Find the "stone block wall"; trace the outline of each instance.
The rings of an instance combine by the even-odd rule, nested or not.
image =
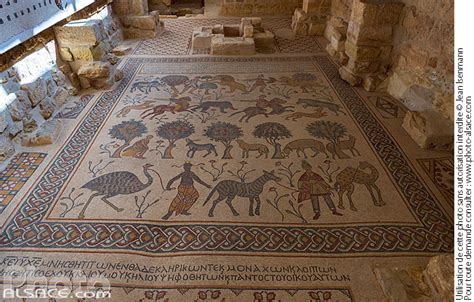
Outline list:
[[[59,59],[67,64],[62,65],[62,69],[68,76],[75,87],[82,88],[88,88],[92,87],[98,89],[110,88],[114,83],[122,78],[122,72],[114,67],[118,62],[118,58],[112,53],[113,45],[110,40],[102,20],[93,19],[91,20],[80,20],[71,22],[63,26],[58,26],[54,28],[57,45]]]
[[[295,10],[292,21],[292,27],[293,31],[296,35],[313,36],[319,35],[323,35],[326,27],[327,18],[330,13],[331,7],[331,0],[303,0],[303,7]]]
[[[57,27],[54,31],[61,42],[56,41],[44,42],[45,46],[15,62],[0,72],[0,165],[14,154],[19,145],[26,147],[33,147],[53,143],[60,129],[60,120],[53,118],[68,101],[72,95],[78,94],[78,89],[86,83],[91,86],[98,87],[109,79],[113,73],[113,80],[120,76],[120,72],[113,72],[113,64],[117,63],[117,58],[111,54],[110,50],[117,45],[121,38],[120,29],[114,19],[110,17],[109,11],[102,6],[93,14],[78,12],[83,16],[91,19],[79,21],[72,24]]]
[[[430,107],[452,120],[454,112],[453,108],[454,82],[453,74],[454,70],[453,54],[454,36],[454,0],[402,0],[405,4],[400,21],[395,28],[394,33],[393,68],[387,85],[389,93],[405,102],[412,109]],[[420,93],[415,90],[422,90],[429,91],[429,93]],[[418,98],[412,96],[417,94]]]
[[[328,20],[324,34],[324,35],[329,42],[326,49],[331,56],[335,57],[340,64],[346,64],[348,59],[347,55],[345,53],[345,43],[347,39],[347,31],[352,9],[353,0],[332,0],[330,13],[328,17]]]
[[[423,148],[452,149],[453,94],[453,78],[454,64],[453,60],[454,30],[454,0],[386,0],[382,1],[370,0],[332,0],[331,8],[324,34],[329,43],[326,49],[342,66],[340,70],[341,77],[353,86],[363,85],[366,90],[371,91],[375,90],[386,91],[404,103],[409,111],[405,118],[403,126],[410,136]]]
[[[0,109],[0,164],[13,155],[15,151],[15,145],[13,141],[25,146],[35,146],[45,144],[45,141],[52,141],[52,132],[55,129],[56,121],[53,121],[53,116],[59,108],[63,106],[71,95],[77,94],[77,90],[69,84],[65,76],[59,69],[54,68],[45,73],[40,77],[30,82],[27,78],[22,79],[23,75],[19,73],[15,66],[1,73],[0,74],[0,97],[2,100],[2,106]],[[38,58],[44,60],[44,56],[39,55]],[[31,60],[30,65],[36,62]],[[44,131],[49,128],[52,131]]]
[[[395,25],[399,22],[401,12],[404,6],[401,2],[391,1],[354,0],[347,30],[347,40],[345,41],[344,50],[348,58],[347,63],[340,70],[340,74],[343,79],[355,86],[363,83],[365,89],[369,91],[375,90],[380,83],[384,80],[391,61],[391,55],[393,44],[393,33]]]
[[[218,0],[211,4],[215,6],[220,15],[236,16],[267,15],[289,14],[293,13],[296,8],[302,8],[302,0]]]
[[[118,17],[122,25],[122,31],[125,39],[151,39],[155,37],[159,34],[165,25],[159,20],[159,12],[155,11],[149,12],[148,0],[135,0],[131,1],[127,0],[115,0],[112,4],[112,11],[114,15]]]

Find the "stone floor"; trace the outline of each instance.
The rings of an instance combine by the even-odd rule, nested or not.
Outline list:
[[[121,59],[124,79],[107,92],[85,92],[56,116],[62,129],[55,145],[22,150],[2,173],[0,180],[0,247],[3,266],[11,270],[34,269],[39,274],[72,274],[72,267],[79,270],[78,276],[107,278],[111,284],[113,301],[384,301],[385,297],[374,272],[376,268],[397,268],[425,266],[431,256],[453,252],[453,161],[450,152],[420,150],[401,128],[405,110],[397,101],[382,93],[370,93],[350,87],[338,77],[338,67],[324,51],[325,39],[293,37],[289,34],[289,18],[266,18],[263,25],[277,34],[277,53],[247,57],[216,57],[190,54],[189,44],[192,27],[238,20],[193,18],[166,20],[166,32],[155,39],[135,43],[133,51]],[[320,198],[310,200],[309,181]]]

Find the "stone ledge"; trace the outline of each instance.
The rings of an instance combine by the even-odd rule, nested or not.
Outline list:
[[[211,45],[211,54],[216,55],[251,55],[256,54],[255,40],[251,38],[237,37],[226,38],[222,35],[216,35],[212,38]]]
[[[439,112],[432,110],[418,112],[409,110],[406,114],[403,123],[403,127],[414,141],[422,148],[426,149],[447,150],[453,150],[454,134],[454,130],[453,123]]]

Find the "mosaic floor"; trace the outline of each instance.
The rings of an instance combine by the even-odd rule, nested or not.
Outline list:
[[[112,91],[84,95],[58,115],[64,127],[59,144],[18,155],[0,178],[1,259],[3,268],[37,272],[34,276],[74,276],[78,278],[108,278],[115,301],[383,301],[383,295],[373,273],[374,266],[424,265],[430,256],[453,251],[452,216],[453,168],[450,153],[421,151],[401,130],[404,109],[387,95],[368,93],[351,87],[338,78],[337,67],[318,45],[311,56],[297,44],[289,44],[273,55],[246,57],[214,57],[188,54],[188,46],[175,39],[176,23],[183,30],[212,20],[188,19],[166,24],[168,32],[153,41],[144,41],[121,62],[125,77]],[[273,19],[274,24],[285,24],[286,19]],[[172,48],[174,56],[165,56]]]

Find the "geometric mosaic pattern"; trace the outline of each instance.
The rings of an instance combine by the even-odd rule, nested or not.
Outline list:
[[[21,189],[43,161],[47,154],[39,153],[29,153],[25,152],[16,155],[4,170],[0,172],[0,214],[1,214],[18,192]]]

